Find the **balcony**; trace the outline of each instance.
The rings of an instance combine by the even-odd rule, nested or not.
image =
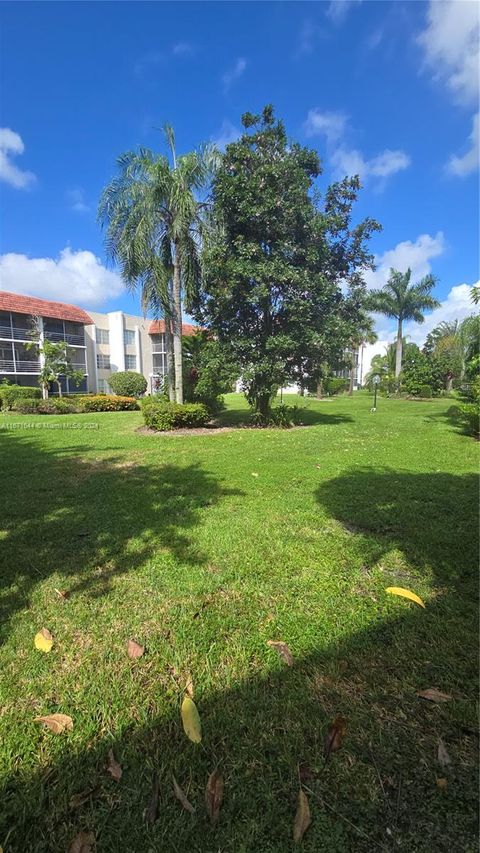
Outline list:
[[[27,341],[31,340],[31,328],[20,328],[2,325],[0,325],[0,339],[4,339],[11,340],[13,339],[18,340]]]
[[[25,360],[14,362],[13,360],[5,359],[0,359],[0,372],[5,373],[12,373],[16,374],[27,373],[40,373],[40,365],[38,360]]]
[[[45,338],[52,342],[64,341],[70,345],[81,346],[85,346],[85,341],[84,334],[65,334],[57,332],[45,330],[44,335]]]

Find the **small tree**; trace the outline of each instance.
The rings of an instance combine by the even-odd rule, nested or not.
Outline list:
[[[39,383],[44,400],[48,398],[50,384],[55,383],[58,388],[59,397],[62,397],[61,378],[64,377],[72,380],[77,387],[85,376],[83,372],[74,368],[72,364],[70,352],[71,348],[65,341],[53,342],[41,336],[39,319],[34,316],[31,320],[30,342],[26,344],[27,348],[33,350],[40,356],[41,364]]]
[[[114,393],[121,396],[138,397],[144,394],[147,388],[147,381],[143,375],[134,371],[118,371],[110,376],[108,383]]]
[[[199,402],[205,404],[213,415],[221,409],[223,403],[221,395],[232,390],[235,382],[239,376],[239,366],[232,360],[230,352],[223,347],[206,330],[199,330],[193,335],[183,337],[184,399],[188,402]]]

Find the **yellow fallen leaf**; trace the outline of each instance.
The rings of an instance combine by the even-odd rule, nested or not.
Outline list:
[[[66,730],[70,730],[73,729],[73,721],[70,716],[58,713],[48,715],[34,717],[34,722],[41,722],[53,732],[59,734]]]
[[[441,790],[446,790],[448,785],[448,782],[446,778],[437,778],[436,781],[437,787]]]
[[[298,796],[297,809],[294,822],[293,833],[293,837],[294,843],[300,843],[304,834],[311,822],[310,810],[308,800],[303,790],[300,788]]]
[[[184,731],[192,742],[199,743],[201,740],[201,723],[199,714],[196,706],[193,700],[188,696],[184,698],[181,708],[181,714]]]
[[[50,652],[53,645],[53,638],[50,632],[47,628],[43,628],[34,636],[34,644],[36,649],[42,651],[46,653]]]
[[[416,603],[423,608],[425,608],[425,605],[421,598],[411,591],[407,589],[399,587],[388,587],[385,591],[391,594],[406,598]]]

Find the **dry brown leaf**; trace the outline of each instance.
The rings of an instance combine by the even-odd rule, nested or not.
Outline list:
[[[224,789],[224,780],[223,776],[217,767],[209,776],[205,792],[206,808],[212,825],[214,825],[218,822],[220,807],[223,799]]]
[[[448,782],[446,778],[442,777],[443,778],[437,778],[436,781],[437,787],[441,790],[446,790],[448,785]]]
[[[187,680],[185,687],[185,691],[190,698],[193,699],[194,697],[194,691],[193,680],[192,678],[188,673]]]
[[[65,601],[69,596],[70,595],[69,591],[63,591],[56,588],[54,588],[54,591],[57,595],[60,600]]]
[[[445,768],[451,764],[451,760],[448,752],[444,743],[442,739],[439,739],[437,754],[438,761],[441,766]]]
[[[116,782],[120,781],[122,774],[122,768],[120,764],[116,760],[112,749],[110,749],[108,755],[108,760],[107,771],[112,777]]]
[[[332,753],[337,751],[342,745],[346,732],[346,719],[341,715],[337,715],[326,733],[324,741],[324,752],[325,760],[327,761]]]
[[[268,640],[267,645],[276,650],[279,655],[281,656],[288,666],[292,666],[294,662],[293,656],[288,645],[282,641],[276,641]]]
[[[134,641],[135,640],[129,639],[127,646],[127,653],[130,659],[137,659],[143,656],[145,648]]]
[[[34,722],[40,722],[56,734],[60,734],[66,730],[73,730],[73,721],[71,717],[67,715],[58,713],[54,713],[54,714],[42,716],[38,716],[34,718]]]
[[[95,843],[95,835],[91,832],[80,832],[71,843],[69,849],[69,853],[92,853]]]
[[[427,689],[419,691],[415,694],[420,698],[422,698],[432,702],[441,703],[448,701],[453,698],[451,695],[444,693],[435,688],[427,688]]]
[[[172,774],[174,794],[179,801],[183,807],[185,809],[192,814],[195,813],[195,809],[189,801],[180,787],[177,782],[174,776]]]
[[[156,773],[154,771],[152,781],[152,791],[149,805],[146,811],[146,819],[148,823],[153,824],[158,819],[159,805],[159,781]]]
[[[306,795],[302,789],[299,790],[297,805],[297,810],[295,816],[293,830],[293,837],[294,843],[300,843],[302,840],[305,833],[311,822],[311,818],[309,804]]]

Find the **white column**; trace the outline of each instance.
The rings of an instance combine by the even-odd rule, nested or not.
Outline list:
[[[141,347],[140,330],[137,324],[135,327],[135,343],[136,365],[136,369],[138,373],[143,373],[143,369],[141,353]]]
[[[108,313],[109,323],[110,357],[111,369],[112,373],[125,370],[125,356],[124,329],[123,312],[118,311]]]

